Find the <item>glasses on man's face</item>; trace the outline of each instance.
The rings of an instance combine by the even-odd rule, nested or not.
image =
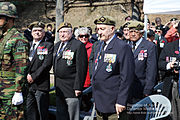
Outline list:
[[[89,38],[89,35],[79,35],[79,38]]]
[[[157,30],[154,32],[159,33],[162,31],[157,31]]]

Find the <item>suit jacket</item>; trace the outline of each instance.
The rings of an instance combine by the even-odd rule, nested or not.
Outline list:
[[[151,42],[146,40],[147,39],[143,39],[134,52],[135,68],[135,78],[131,88],[132,92],[132,97],[138,99],[142,99],[145,94],[151,94],[156,83],[157,79],[157,50],[156,45]],[[136,102],[135,100],[134,102]]]
[[[169,61],[170,63],[170,57],[172,57],[179,58],[177,53],[180,53],[178,52],[179,50],[179,40],[172,42],[167,44],[163,49],[161,53],[159,58],[159,62],[158,66],[160,70],[165,71],[165,77],[163,81],[164,81],[163,87],[162,94],[165,95],[165,96],[170,98],[171,96],[172,79],[176,79],[177,81],[178,77],[178,76],[174,74],[173,70],[172,69],[168,70],[167,71],[166,67],[168,63]]]
[[[53,50],[53,44],[49,42],[44,42],[44,38],[39,44],[32,59],[30,63],[29,71],[28,73],[33,77],[31,78],[35,81],[29,86],[33,87],[33,89],[45,91],[49,91],[50,83],[50,74],[49,72],[52,66]],[[38,55],[37,49],[38,49],[38,47],[43,47],[48,50],[47,54],[43,55]],[[32,45],[32,42],[30,42],[30,45]]]
[[[74,90],[82,90],[86,78],[88,61],[87,58],[87,54],[85,46],[86,45],[79,41],[74,38],[71,38],[68,42],[64,49],[59,55],[58,57],[56,54],[58,49],[61,42],[59,42],[55,45],[54,50],[54,63],[53,63],[55,79],[55,84],[56,88],[60,90],[63,94],[64,97],[68,98],[72,98],[76,97],[75,94]],[[72,58],[73,59],[65,58],[64,54],[69,52],[70,54],[74,54]]]
[[[97,46],[97,49],[95,53],[93,65],[92,86],[93,97],[95,101],[96,107],[97,110],[104,113],[112,113],[116,112],[115,108],[115,104],[126,105],[128,97],[130,87],[134,77],[134,63],[133,54],[129,45],[124,42],[124,41],[120,40],[116,37],[114,37],[110,42],[99,60],[98,65],[96,71],[95,69],[96,59],[101,45],[101,41]],[[109,57],[115,56],[113,57],[116,59],[110,61],[104,60],[108,57],[104,58],[109,54],[110,55]]]

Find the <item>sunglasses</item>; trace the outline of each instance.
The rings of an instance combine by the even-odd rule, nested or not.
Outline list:
[[[85,38],[83,37],[88,38],[89,38],[89,35],[79,35],[79,38]]]
[[[160,33],[162,31],[155,31],[156,33]]]

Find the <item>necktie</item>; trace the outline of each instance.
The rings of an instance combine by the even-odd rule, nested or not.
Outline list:
[[[32,47],[30,51],[30,55],[28,56],[33,57],[34,52],[36,44],[35,42],[32,46]]]
[[[57,55],[63,51],[63,49],[64,43],[62,41],[61,46],[58,50]]]
[[[105,45],[106,47],[106,43],[104,41],[101,45],[99,52],[99,54],[97,56],[97,62],[95,64],[95,71],[97,69],[98,63],[101,58],[99,57],[102,57],[104,50]]]
[[[132,51],[134,52],[135,51],[136,43],[137,42],[133,42],[132,47]]]

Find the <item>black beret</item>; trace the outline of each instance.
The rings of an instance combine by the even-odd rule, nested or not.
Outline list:
[[[45,28],[45,24],[43,22],[39,21],[36,21],[32,23],[27,27],[32,30],[32,28],[37,27],[43,28],[44,29]]]
[[[179,20],[177,18],[174,18],[170,19],[170,21],[174,21]]]

